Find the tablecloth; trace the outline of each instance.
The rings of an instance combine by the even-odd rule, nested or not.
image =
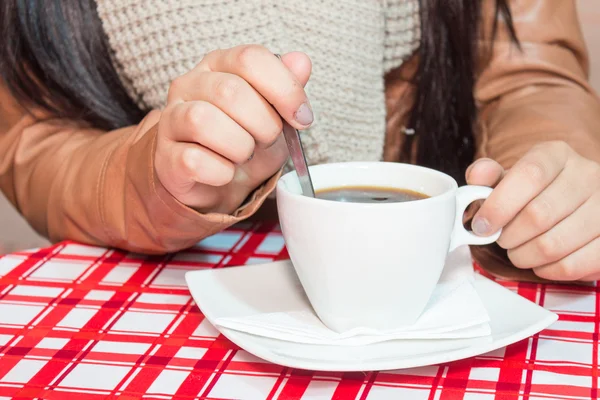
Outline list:
[[[0,256],[0,398],[91,399],[119,398],[236,399],[558,399],[586,399],[598,397],[598,344],[600,298],[597,286],[543,285],[505,281],[500,283],[511,290],[559,314],[559,321],[538,335],[485,355],[446,364],[405,370],[361,373],[326,373],[291,369],[263,361],[240,349],[218,333],[204,318],[191,299],[184,280],[184,272],[205,268],[221,268],[287,258],[281,233],[276,224],[244,223],[208,238],[189,250],[165,256],[148,256],[66,242],[49,247]]]

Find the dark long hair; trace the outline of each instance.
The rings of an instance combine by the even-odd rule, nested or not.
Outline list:
[[[112,129],[138,123],[147,110],[141,110],[128,95],[112,63],[109,44],[96,11],[94,0],[2,0],[0,6],[0,75],[16,99],[25,107],[38,106],[59,117],[81,119],[100,129]],[[409,125],[417,134],[405,141],[402,152],[404,157],[410,154],[414,139],[419,141],[417,160],[419,164],[443,170],[462,182],[464,170],[474,157],[473,137],[477,111],[473,93],[476,76],[481,24],[482,0],[420,0],[421,36],[420,59],[416,81],[415,102]],[[511,36],[516,41],[507,0],[496,0],[495,27],[500,17],[504,20]]]
[[[111,61],[109,44],[96,11],[94,0],[1,0],[0,9],[0,75],[18,102],[25,107],[32,106],[42,108],[59,117],[83,120],[100,129],[109,130],[138,123],[144,114],[129,97]]]
[[[416,160],[421,165],[437,169],[452,175],[461,184],[465,182],[464,171],[473,160],[474,154],[474,132],[476,128],[477,110],[473,92],[477,75],[478,64],[487,55],[481,54],[482,0],[420,0],[421,37],[419,53],[420,60],[415,78],[416,84],[415,102],[408,125],[408,129],[414,129],[415,135],[406,136],[401,153],[401,159],[410,160],[415,140],[418,141]],[[500,18],[504,20],[510,39],[519,47],[518,39],[513,25],[508,0],[496,0],[494,22],[492,26],[490,41],[495,39]]]

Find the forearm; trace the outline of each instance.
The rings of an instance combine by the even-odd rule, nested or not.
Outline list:
[[[255,192],[246,204],[232,215],[216,214],[202,214],[180,203],[167,192],[155,175],[153,160],[158,116],[156,111],[138,125],[110,132],[103,132],[60,121],[35,122],[26,117],[1,138],[0,147],[5,155],[0,172],[0,184],[2,189],[35,229],[53,241],[68,239],[97,245],[110,246],[143,253],[164,253],[188,247],[254,213],[274,186],[277,175]]]
[[[580,154],[589,159],[600,162],[600,102],[595,95],[579,86],[578,85],[534,85],[504,96],[484,110],[481,117],[483,134],[478,145],[478,157],[486,157],[493,158],[508,169],[529,150],[538,143],[550,141],[564,141]]]

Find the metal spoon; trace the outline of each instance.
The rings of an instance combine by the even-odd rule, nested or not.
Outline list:
[[[303,194],[308,197],[315,197],[313,185],[300,137],[298,130],[291,126],[286,120],[282,118],[283,126],[283,134],[295,169],[298,177]],[[278,54],[274,55],[281,60],[281,56]]]
[[[310,197],[315,197],[313,185],[300,138],[300,135],[297,129],[293,128],[289,123],[282,119],[283,123],[283,132],[291,158],[299,180],[303,195]]]

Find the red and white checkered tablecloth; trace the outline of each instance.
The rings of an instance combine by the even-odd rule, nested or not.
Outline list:
[[[296,370],[265,362],[240,349],[223,337],[207,322],[194,304],[184,281],[185,271],[266,262],[287,257],[281,232],[274,225],[246,223],[211,237],[189,251],[163,257],[151,257],[66,242],[49,248],[0,256],[0,398],[91,399],[119,398],[238,399],[522,399],[598,399],[599,372],[598,338],[600,315],[599,287],[550,286],[501,282],[504,286],[560,315],[559,321],[538,335],[489,354],[446,364],[407,370],[363,373],[327,373]]]

